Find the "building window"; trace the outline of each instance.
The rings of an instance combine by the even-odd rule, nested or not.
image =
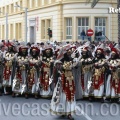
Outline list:
[[[42,20],[41,23],[41,38],[44,39],[45,39],[45,20]]]
[[[40,7],[42,4],[42,0],[37,0],[37,7]]]
[[[20,2],[20,6],[23,7],[23,5],[21,4],[23,4],[21,0]],[[20,11],[22,11],[22,8],[20,8]]]
[[[38,7],[38,0],[34,0],[34,6],[37,7]]]
[[[3,7],[3,16],[5,12],[5,7]]]
[[[6,8],[6,13],[10,14],[9,13],[9,5],[7,5]]]
[[[30,0],[27,0],[27,7],[29,10],[30,6]]]
[[[35,2],[37,1],[33,0],[31,2],[31,7],[32,9],[35,8]]]
[[[2,10],[2,8],[0,8],[0,11],[3,11]],[[1,12],[0,13],[0,17],[2,15]]]
[[[2,25],[2,39],[5,39],[5,25]]]
[[[13,39],[13,24],[10,24],[10,39]]]
[[[52,30],[51,26],[52,28],[51,23],[51,19],[47,19],[46,22],[47,35],[46,38],[49,39],[48,32],[48,28],[50,28]]]
[[[0,27],[0,40],[1,38],[1,34],[2,36],[1,29],[1,24]]]
[[[78,18],[78,39],[81,39],[81,33],[83,29],[85,32],[86,33],[89,27],[89,18],[84,18],[86,17],[82,18]]]
[[[11,5],[11,15],[13,13],[14,9],[14,7],[12,3]]]
[[[44,0],[44,5],[47,5],[48,3],[48,1],[46,0]]]
[[[51,20],[49,19],[47,19],[47,27],[51,29]]]
[[[55,0],[51,0],[51,3],[55,3],[57,1]]]
[[[48,29],[49,27],[52,31],[51,20],[52,19],[45,19],[41,21],[41,39],[45,39],[48,40],[49,39],[48,34]]]
[[[21,9],[19,7],[15,7],[15,12],[18,12],[18,9]],[[19,5],[17,2],[14,4],[17,5],[18,4]]]
[[[11,14],[11,3],[9,6],[9,14]]]
[[[95,18],[95,32],[102,32],[103,35],[106,35],[106,18]]]
[[[15,37],[17,41],[18,39],[18,23],[16,23],[15,26],[15,36],[17,37]]]
[[[18,29],[19,27],[18,31],[19,35],[18,33],[18,39],[21,40],[22,36],[22,31],[21,33],[22,29],[22,23],[18,23]]]
[[[66,18],[66,39],[72,39],[72,18]]]

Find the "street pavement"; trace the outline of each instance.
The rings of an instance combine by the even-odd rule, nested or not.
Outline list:
[[[39,99],[37,100],[33,98],[26,99],[23,97],[17,97],[13,98],[13,97],[9,95],[10,96],[4,96],[4,95],[0,97],[0,120],[68,120],[67,118],[63,118],[63,117],[50,114],[49,110],[50,108],[50,100],[43,99]],[[90,103],[89,101],[85,101],[81,100],[83,101],[77,101],[76,114],[74,115],[74,119],[77,120],[120,120],[120,106],[119,104],[111,103],[105,103],[103,104],[99,102],[94,102]]]

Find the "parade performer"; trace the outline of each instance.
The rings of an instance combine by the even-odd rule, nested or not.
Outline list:
[[[0,96],[2,96],[2,92],[3,92],[2,88],[3,76],[4,63],[3,53],[0,52]]]
[[[111,48],[109,47],[107,47],[105,51],[105,57],[108,61],[110,59],[111,55]]]
[[[104,93],[104,89],[105,85],[104,87],[105,79],[105,66],[106,60],[104,54],[104,48],[103,50],[104,46],[102,43],[97,49],[96,51],[94,60],[93,73],[92,79],[93,83],[92,82],[93,94],[94,98],[98,100],[101,100],[101,102],[103,101]]]
[[[60,49],[62,47],[58,46],[60,47],[57,46],[55,50],[54,55],[54,56],[56,60],[58,55],[60,51]]]
[[[58,79],[58,74],[59,74],[57,69],[56,66],[54,66],[53,71],[54,75],[53,73],[53,92],[54,90],[55,85],[56,86]],[[58,55],[59,55],[60,49],[61,48],[57,46],[56,50],[55,48],[54,57],[55,61],[56,60]]]
[[[52,80],[53,76],[52,74],[53,72],[53,65],[54,61],[53,56],[53,50],[51,45],[47,45],[42,52],[42,56],[41,67],[40,80],[40,84],[41,88],[40,91],[40,96],[43,98],[48,98],[48,99],[52,97],[52,87],[51,89],[53,78]]]
[[[56,114],[59,115],[65,116],[67,115],[70,120],[73,120],[73,117],[70,115],[75,112],[75,104],[76,106],[75,97],[75,88],[74,79],[72,71],[73,60],[71,56],[71,48],[70,50],[71,46],[69,45],[66,46],[61,49],[60,54],[58,57],[56,62],[55,63],[55,67],[57,68],[58,74],[58,80],[56,86],[54,90],[53,96],[51,102],[51,112]],[[57,74],[55,73],[54,73],[52,74]],[[62,105],[62,109],[61,107]]]
[[[28,47],[24,46],[26,45],[22,45],[19,47],[19,51],[17,56],[16,57],[16,63],[15,76],[13,82],[12,89],[13,93],[12,95],[14,98],[15,94],[18,95],[19,95],[24,93],[26,98],[28,98],[27,89],[27,76],[29,67],[28,56]]]
[[[31,45],[30,51],[30,55],[31,55],[29,59],[29,67],[27,79],[28,83],[27,81],[28,87],[28,93],[30,94],[34,94],[36,99],[38,98],[40,81],[39,82],[40,67],[40,60],[39,53],[40,55],[40,50],[37,45],[33,45],[32,47]]]
[[[57,83],[58,79],[58,74],[59,74],[57,70],[57,67],[55,65],[53,68],[53,73],[56,73],[54,74],[53,75],[53,84],[54,86],[52,87],[55,87]],[[59,53],[60,49],[56,49],[55,52],[54,56],[55,60],[56,60]]]
[[[120,67],[119,52],[119,48],[118,50],[115,46],[114,48],[112,48],[111,56],[107,63],[108,63],[109,68],[109,72],[107,77],[106,86],[106,96],[104,97],[109,98],[111,99],[111,102],[120,102]]]
[[[91,82],[92,74],[93,60],[92,54],[89,50],[89,47],[84,47],[82,50],[82,58],[80,60],[81,65],[82,63],[81,72],[81,79],[83,94],[83,98],[88,98],[89,96],[89,91],[90,93],[88,86],[90,83],[88,82]]]
[[[4,94],[10,94],[12,91],[12,84],[13,80],[15,73],[14,75],[15,67],[15,60],[16,52],[15,45],[14,44],[9,42],[9,44],[7,44],[8,50],[5,54],[4,57],[4,64],[3,79],[3,84],[2,82],[4,89]]]
[[[73,66],[72,70],[74,78],[75,85],[75,89],[76,93],[75,91],[75,97],[76,101],[83,99],[83,94],[81,82],[81,68],[82,64],[79,62],[81,58],[81,56],[78,50],[75,45],[72,45],[71,49],[72,51],[71,57],[73,58]]]

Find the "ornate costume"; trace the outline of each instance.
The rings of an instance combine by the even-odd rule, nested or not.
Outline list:
[[[3,75],[4,63],[3,53],[0,52],[0,95],[2,95],[2,87],[3,79]]]
[[[39,58],[40,51],[38,47],[39,46],[32,46],[30,50],[30,54],[31,56],[29,59],[29,67],[27,80],[28,82],[27,81],[28,87],[28,93],[30,94],[34,94],[36,99],[37,98],[38,98],[39,87],[40,83],[39,79],[40,69],[40,56]]]
[[[41,65],[40,81],[41,88],[40,91],[40,96],[44,98],[50,98],[52,95],[52,87],[51,89],[52,80],[53,74],[52,76],[53,70],[53,61],[54,63],[53,55],[53,51],[51,47],[52,46],[46,46],[46,47],[43,51]]]
[[[16,92],[18,94],[23,94],[23,92],[26,96],[27,94],[26,95],[27,91],[27,77],[29,65],[28,56],[28,48],[24,46],[21,46],[19,49],[18,55],[17,55],[16,59],[16,63],[15,76],[13,82],[12,88],[13,94],[12,94],[14,98]]]
[[[4,93],[7,94],[10,92],[12,92],[12,84],[13,80],[15,73],[14,75],[15,65],[15,58],[16,54],[15,47],[12,43],[10,43],[6,46],[8,47],[8,52],[5,53],[4,60],[4,66],[3,77],[3,81]]]
[[[88,84],[89,86],[89,82],[91,82],[92,74],[93,60],[93,58],[89,50],[88,51],[88,47],[84,47],[86,48],[83,48],[82,53],[82,58],[80,60],[81,65],[82,63],[81,72],[81,81],[82,85],[83,95],[84,98],[89,97],[89,91],[90,93],[89,88]]]
[[[106,98],[111,98],[112,101],[115,101],[116,99],[116,102],[120,102],[120,67],[119,54],[117,49],[116,48],[112,48],[111,58],[108,60],[109,72],[107,77],[106,92]]]
[[[81,57],[78,50],[77,51],[76,46],[72,46],[71,51],[72,49],[72,55],[71,56],[73,59],[73,65],[72,70],[75,84],[75,92],[76,90],[75,95],[75,99],[78,100],[82,99],[83,98],[83,94],[81,82],[81,63],[79,61]]]
[[[105,85],[104,87],[105,79],[105,66],[106,60],[104,54],[104,52],[102,46],[104,45],[101,45],[101,46],[97,48],[95,55],[94,63],[93,72],[93,78],[92,76],[93,84],[92,82],[93,94],[94,98],[98,99],[103,100],[104,94],[104,89]]]
[[[57,47],[55,50],[54,55],[55,59],[57,59],[57,57],[60,51],[60,47]]]
[[[65,47],[68,48],[63,50],[62,51],[60,54],[63,52],[65,52],[67,49],[67,53],[64,54],[64,58],[60,61],[56,61],[55,67],[57,68],[58,74],[58,80],[55,88],[54,91],[51,103],[51,112],[52,112],[58,115],[60,114],[61,115],[68,115],[68,118],[72,120],[73,119],[71,115],[71,114],[75,112],[75,104],[76,106],[75,97],[75,86],[73,74],[72,70],[73,60],[71,57],[71,51],[70,46],[68,47],[69,46]],[[62,108],[61,110],[61,106],[62,104]],[[56,74],[55,72],[54,74]]]

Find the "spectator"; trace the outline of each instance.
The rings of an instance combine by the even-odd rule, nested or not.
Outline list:
[[[40,54],[42,54],[42,52],[44,49],[44,43],[42,41],[40,44]]]
[[[31,43],[30,42],[27,43],[28,50],[28,54],[30,57],[30,53]]]
[[[84,39],[86,35],[84,29],[83,29],[81,33],[82,40],[84,40]]]
[[[102,32],[103,31],[99,31],[99,33],[96,29],[95,34],[95,39],[97,40],[101,40]]]
[[[68,44],[69,44],[69,41],[65,42]]]
[[[5,57],[6,49],[5,51],[5,46],[3,44],[0,48],[0,52],[3,53],[3,57]]]

